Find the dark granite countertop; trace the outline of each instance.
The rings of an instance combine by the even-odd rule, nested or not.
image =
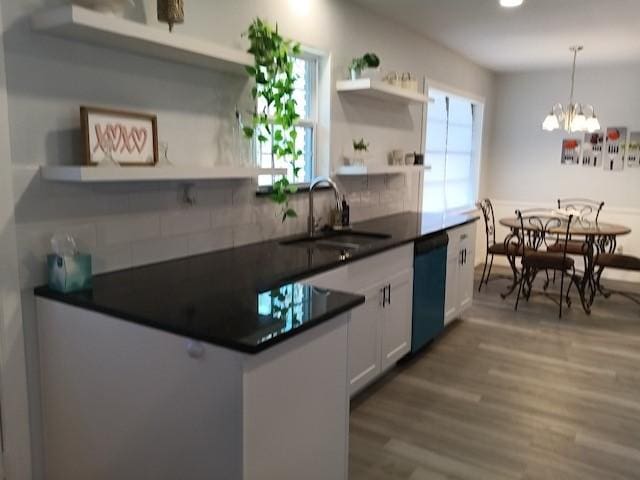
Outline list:
[[[92,291],[62,294],[41,286],[35,289],[36,295],[198,340],[249,353],[256,353],[353,308],[364,302],[364,297],[347,293],[317,289],[300,283],[301,279],[451,228],[477,220],[477,214],[449,215],[403,213],[375,219],[354,225],[354,230],[389,235],[370,246],[345,255],[336,250],[303,248],[281,243],[285,238],[94,276]]]

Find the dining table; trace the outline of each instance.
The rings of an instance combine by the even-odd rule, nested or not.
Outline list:
[[[618,237],[630,234],[632,230],[628,226],[610,223],[599,222],[579,217],[570,222],[568,233],[571,240],[583,239],[585,246],[583,251],[584,265],[584,270],[580,280],[576,285],[584,311],[589,315],[598,290],[596,282],[597,275],[595,261],[597,255],[607,253],[616,253]],[[518,235],[519,230],[524,228],[525,233],[542,233],[543,227],[546,234],[557,235],[559,239],[567,233],[567,227],[566,222],[546,228],[536,223],[526,223],[522,224],[516,216],[502,218],[498,221],[501,225],[510,229],[510,233],[504,241],[508,242]],[[516,256],[506,255],[513,273],[513,282],[507,291],[502,294],[503,299],[514,292],[519,283],[521,273],[518,268]],[[541,244],[544,248],[545,241]]]

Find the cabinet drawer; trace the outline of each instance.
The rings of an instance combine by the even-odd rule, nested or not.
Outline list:
[[[473,222],[450,230],[447,233],[449,237],[448,253],[448,257],[451,258],[459,255],[459,251],[463,248],[466,248],[469,253],[475,250],[476,234],[477,227],[476,222]]]
[[[347,266],[349,291],[356,292],[364,290],[385,280],[390,278],[396,274],[413,268],[413,244],[410,244],[376,255],[355,262]]]
[[[352,291],[348,289],[348,273],[347,266],[343,266],[302,280],[303,283],[323,288],[344,291]]]

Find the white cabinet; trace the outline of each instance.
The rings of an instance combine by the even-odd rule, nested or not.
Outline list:
[[[387,297],[383,304],[381,350],[381,368],[384,372],[410,351],[411,345],[412,321],[413,279],[413,270],[407,270],[391,278],[387,291]]]
[[[366,298],[365,303],[351,311],[348,329],[348,346],[350,393],[355,394],[389,368],[410,351],[412,326],[413,266],[413,243],[350,264],[303,281],[312,285],[361,294]]]
[[[350,393],[356,392],[369,383],[378,376],[381,370],[380,330],[379,326],[382,322],[383,313],[382,306],[382,301],[385,293],[382,287],[377,285],[361,293],[366,297],[365,304],[352,310],[348,328],[349,373]]]
[[[448,231],[449,241],[447,257],[447,265],[445,311],[445,325],[457,318],[472,305],[473,298],[474,282],[475,252],[476,223],[474,222]]]

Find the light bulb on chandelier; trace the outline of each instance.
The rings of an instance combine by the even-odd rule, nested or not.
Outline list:
[[[573,62],[569,103],[566,105],[559,104],[554,105],[551,111],[544,120],[542,126],[543,130],[548,131],[554,131],[561,128],[570,133],[587,131],[592,133],[600,129],[600,124],[595,114],[593,106],[574,102],[575,80],[576,62],[578,53],[583,50],[583,46],[575,46],[570,48],[573,53]]]

